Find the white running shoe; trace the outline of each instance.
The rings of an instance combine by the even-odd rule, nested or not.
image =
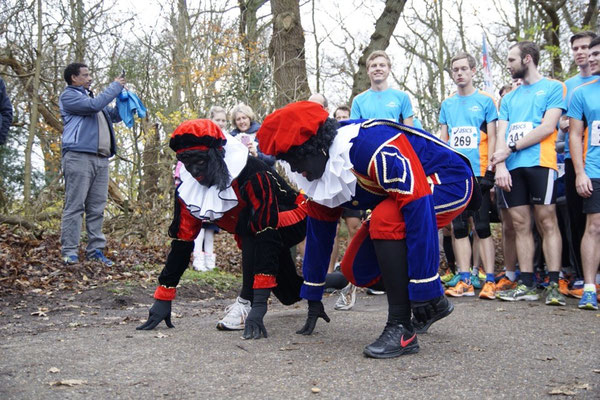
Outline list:
[[[203,252],[194,252],[193,255],[193,269],[196,271],[207,271],[206,264],[205,253]]]
[[[339,310],[346,311],[352,309],[355,303],[356,299],[356,293],[357,287],[351,283],[350,283],[340,291],[340,295],[334,307],[335,310]]]
[[[213,253],[205,253],[205,267],[207,271],[215,269],[216,265],[216,255]]]
[[[238,296],[235,302],[231,305],[227,306],[225,310],[226,314],[217,324],[217,330],[243,330],[245,325],[245,321],[251,308],[251,304],[249,300],[245,300]]]

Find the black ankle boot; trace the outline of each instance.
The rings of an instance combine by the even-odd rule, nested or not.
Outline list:
[[[413,312],[412,324],[418,334],[422,334],[427,333],[428,328],[435,322],[449,315],[453,311],[454,307],[452,303],[443,295],[439,297],[425,302],[412,302],[411,304]]]
[[[387,322],[383,332],[377,340],[371,344],[365,347],[363,352],[366,356],[374,358],[392,358],[407,354],[417,353],[419,350],[418,342],[415,330],[408,323],[406,328],[402,323]]]

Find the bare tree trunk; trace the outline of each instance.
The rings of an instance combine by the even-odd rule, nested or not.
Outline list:
[[[71,15],[73,27],[75,35],[75,47],[74,56],[76,62],[84,62],[86,43],[83,32],[84,30],[84,11],[83,0],[70,0]]]
[[[313,28],[313,34],[315,42],[315,79],[316,83],[315,92],[320,94],[321,90],[320,84],[321,82],[321,69],[320,58],[321,60],[320,48],[321,42],[320,42],[316,31],[315,10],[315,0],[312,0],[311,7],[311,16]]]
[[[275,101],[275,107],[279,108],[291,102],[307,98],[310,94],[307,77],[304,45],[305,41],[299,11],[299,0],[271,0],[271,6],[273,17],[273,33],[269,47],[269,55],[272,61],[273,69],[273,79],[276,90]]]
[[[354,75],[352,93],[350,101],[358,94],[369,88],[370,82],[367,75],[366,66],[366,60],[369,54],[376,50],[384,50],[388,47],[391,37],[405,6],[406,0],[386,0],[386,4],[382,13],[376,22],[375,26],[375,30],[371,36],[370,41],[360,58],[358,62],[359,67],[357,71]]]
[[[561,8],[565,5],[566,0],[535,0],[534,2],[544,23],[543,33],[544,37],[544,42],[541,47],[547,50],[551,56],[552,62],[552,66],[551,77],[559,77],[563,71],[561,60],[560,41],[560,19],[558,13]]]
[[[244,51],[244,55],[243,76],[245,80],[243,89],[247,97],[247,104],[256,111],[263,100],[259,88],[262,84],[262,80],[260,71],[260,67],[257,62],[257,57],[259,34],[257,14],[259,8],[263,6],[267,0],[238,0],[240,15],[239,33],[241,37],[241,41]]]
[[[437,21],[437,30],[438,46],[436,58],[437,63],[437,67],[440,72],[439,77],[440,94],[443,96],[445,89],[445,76],[443,72],[444,70],[444,50],[445,44],[443,34],[443,0],[439,0],[434,2],[435,12],[434,10]]]
[[[26,206],[25,210],[27,215],[30,210],[32,169],[31,158],[33,143],[38,123],[38,114],[39,92],[41,67],[42,53],[42,36],[43,32],[42,9],[42,0],[37,0],[37,33],[38,35],[37,42],[35,68],[33,87],[32,106],[28,136],[25,152],[24,188],[23,196]]]
[[[143,135],[145,138],[145,144],[142,157],[143,178],[141,188],[141,197],[144,199],[152,196],[160,192],[160,189],[157,183],[160,181],[160,169],[158,168],[160,148],[160,136],[158,128],[158,124],[151,124],[146,117],[141,121]]]

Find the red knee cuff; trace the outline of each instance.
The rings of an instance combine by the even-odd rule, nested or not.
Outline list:
[[[154,299],[161,300],[170,301],[174,299],[176,295],[176,288],[168,288],[164,286],[160,285],[156,288],[154,295]]]
[[[253,289],[263,289],[272,288],[277,286],[276,277],[273,275],[260,274],[256,274],[254,277]]]

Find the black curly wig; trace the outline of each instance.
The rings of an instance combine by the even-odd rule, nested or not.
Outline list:
[[[337,130],[340,126],[339,122],[332,118],[327,118],[318,130],[317,133],[301,145],[295,146],[290,148],[287,153],[278,154],[277,158],[282,159],[286,161],[290,159],[300,159],[323,152],[328,155],[328,150],[337,134]]]

